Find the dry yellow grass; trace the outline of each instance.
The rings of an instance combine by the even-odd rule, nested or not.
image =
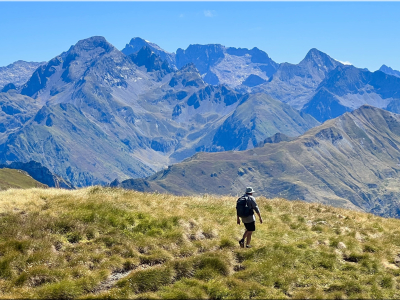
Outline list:
[[[236,198],[206,195],[183,197],[155,193],[149,194],[119,189],[92,187],[76,190],[45,189],[11,190],[0,192],[0,298],[169,298],[343,298],[399,298],[400,270],[400,221],[323,205],[280,199],[257,198],[265,223],[257,225],[251,249],[240,249],[237,241],[245,230],[236,224],[235,209]]]

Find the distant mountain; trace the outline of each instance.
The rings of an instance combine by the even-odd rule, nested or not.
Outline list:
[[[161,48],[156,44],[143,39],[138,37],[134,38],[132,38],[129,44],[126,44],[125,48],[120,51],[126,55],[136,54],[137,53],[145,46],[149,48],[163,60],[163,61],[166,60],[170,66],[170,67],[174,68],[175,66],[175,53],[170,53],[166,51]]]
[[[321,122],[339,116],[347,111],[351,111],[365,104],[372,105],[379,108],[387,108],[394,112],[400,112],[395,109],[395,105],[400,101],[400,78],[386,74],[380,71],[372,72],[352,66],[339,66],[330,72],[319,86],[311,100],[305,105],[302,111],[311,115]]]
[[[136,176],[145,176],[152,173],[153,169],[145,164],[137,157],[128,153],[134,148],[139,148],[143,141],[128,125],[133,123],[134,114],[131,107],[125,102],[137,100],[139,91],[146,91],[154,84],[151,78],[152,74],[142,71],[126,56],[116,49],[103,38],[93,37],[79,42],[67,51],[36,70],[30,79],[21,89],[21,94],[31,97],[43,108],[34,111],[34,115],[25,126],[9,135],[0,147],[1,151],[0,156],[3,163],[15,161],[26,162],[32,160],[39,162],[58,175],[69,180],[72,184],[78,186],[104,183],[115,177],[123,177],[129,174]],[[129,97],[118,97],[118,91],[129,89],[133,90]]]
[[[47,62],[28,62],[20,60],[9,65],[4,67],[0,67],[0,91],[5,86],[10,83],[14,84],[15,86],[19,86],[24,84],[31,76],[36,69]]]
[[[290,106],[272,98],[264,94],[255,94],[243,99],[232,115],[227,118],[223,124],[217,131],[213,139],[213,144],[223,150],[244,150],[252,148],[256,146],[266,138],[276,133],[282,133],[289,136],[298,136],[314,126],[320,125],[318,121],[306,114],[302,115]]]
[[[309,102],[319,85],[325,78],[329,72],[333,70],[338,66],[342,64],[324,53],[314,48],[310,50],[302,61],[298,64],[282,63],[277,70],[267,82],[257,86],[251,87],[243,85],[240,87],[240,91],[245,92],[261,92],[269,94],[274,98],[290,105],[297,109],[301,109],[305,103]]]
[[[273,107],[279,108],[282,103],[272,105],[273,100],[259,100],[271,108],[265,108],[246,94],[239,93],[225,85],[209,85],[192,62],[174,71],[151,47],[144,46],[136,53],[125,55],[110,44],[102,37],[92,37],[80,41],[68,50],[37,69],[23,86],[0,94],[5,99],[3,107],[8,112],[8,106],[18,109],[25,118],[21,119],[19,113],[4,112],[4,124],[18,117],[19,123],[13,120],[14,127],[6,125],[0,141],[0,163],[23,162],[34,160],[78,187],[95,184],[105,184],[116,178],[122,180],[132,177],[145,177],[172,163],[178,162],[200,151],[220,151],[228,147],[215,138],[216,134],[228,129],[232,115],[238,109],[246,113],[237,112],[233,118],[235,122],[241,122],[245,129],[248,116],[255,125],[255,129],[249,131],[250,138],[242,134],[236,136],[238,140],[255,139],[255,143],[239,144],[241,149],[252,148],[260,141],[280,130],[289,135],[298,135],[317,123],[310,117],[292,110],[281,113],[278,108],[272,115],[266,112]],[[256,112],[246,100],[251,101],[261,112]],[[24,107],[23,100],[31,107]],[[288,124],[283,125],[280,117]],[[262,61],[266,56],[256,58]],[[258,120],[267,116],[268,120]]]
[[[378,70],[381,71],[389,75],[394,75],[392,76],[400,77],[400,71],[394,70],[391,68],[385,65],[382,65],[380,69]]]
[[[224,84],[233,88],[241,84],[246,81],[252,85],[260,84],[270,78],[276,71],[279,65],[272,60],[265,52],[256,48],[251,49],[226,47],[219,44],[197,45],[191,45],[185,50],[179,48],[176,53],[176,66],[179,68],[189,63],[193,63],[199,71],[205,82],[213,85]],[[257,82],[253,79],[247,79],[252,75],[260,78]]]
[[[176,164],[145,179],[135,179],[123,181],[119,186],[144,191],[155,191],[179,194],[240,194],[245,186],[253,186],[257,196],[276,197],[283,197],[293,200],[299,199],[311,202],[317,202],[371,212],[383,216],[400,217],[400,169],[399,165],[400,137],[400,116],[374,107],[365,105],[354,111],[328,121],[310,130],[303,135],[289,142],[272,144],[267,144],[263,147],[240,152],[200,153],[180,163]]]

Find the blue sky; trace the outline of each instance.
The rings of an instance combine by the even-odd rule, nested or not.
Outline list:
[[[311,48],[316,48],[341,61],[347,61],[358,67],[365,67],[375,72],[383,63],[400,71],[400,16],[400,2],[0,2],[0,66],[5,66],[19,59],[29,61],[47,61],[64,51],[81,39],[96,35],[103,36],[116,47],[121,50],[132,37],[141,37],[151,41],[168,51],[175,52],[177,48],[185,49],[191,44],[203,44],[218,43],[227,46],[251,48],[257,47],[265,51],[276,62],[298,63]]]

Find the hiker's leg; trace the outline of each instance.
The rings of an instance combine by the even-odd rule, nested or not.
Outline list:
[[[247,230],[246,230],[243,235],[242,241],[243,240],[245,240],[247,236],[248,232]]]
[[[247,240],[246,245],[249,245],[250,244],[253,231],[247,231]]]

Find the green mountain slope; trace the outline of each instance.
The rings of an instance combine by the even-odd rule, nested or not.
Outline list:
[[[144,176],[151,174],[152,170],[136,158],[129,154],[129,147],[112,135],[108,135],[98,126],[92,122],[72,104],[59,104],[55,105],[42,107],[33,119],[21,129],[9,136],[0,156],[1,161],[26,161],[33,160],[42,162],[54,172],[64,178],[68,178],[72,182],[79,186],[109,181],[118,177],[128,177],[124,174],[137,174]]]
[[[27,189],[37,187],[43,188],[48,186],[35,180],[30,176],[26,172],[19,170],[5,168],[0,170],[0,190],[4,190],[12,188],[21,189]]]
[[[313,127],[319,125],[319,122],[309,115],[305,114],[301,114],[290,106],[280,101],[276,100],[265,94],[254,94],[243,100],[238,106],[231,116],[229,116],[217,131],[213,139],[213,144],[220,147],[225,150],[245,150],[256,146],[266,138],[277,133],[282,133],[289,136],[298,136]]]
[[[119,189],[91,187],[79,190],[39,189],[0,192],[0,282],[1,298],[20,299],[216,299],[398,299],[400,279],[400,243],[399,232],[400,220],[383,218],[368,214],[316,204],[278,199],[256,198],[265,221],[262,225],[257,223],[252,242],[253,249],[240,249],[238,242],[245,228],[236,224],[235,211],[236,197],[181,197],[159,194],[147,194]]]
[[[251,185],[262,195],[269,197],[284,197],[291,200],[301,199],[310,202],[317,202],[371,212],[385,216],[400,216],[399,202],[400,198],[399,156],[400,142],[400,116],[371,106],[364,106],[360,109],[324,123],[292,141],[275,144],[267,144],[263,147],[241,152],[200,153],[184,161],[145,179],[128,180],[121,183],[122,187],[148,191],[169,192],[179,194],[209,193],[214,194],[238,194],[247,186]]]

